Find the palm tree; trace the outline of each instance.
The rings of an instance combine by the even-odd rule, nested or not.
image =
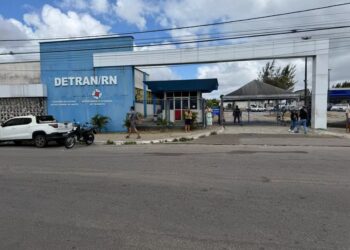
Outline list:
[[[91,118],[91,123],[95,126],[97,127],[98,132],[101,132],[105,127],[109,121],[111,119],[107,116],[105,116],[98,114],[97,114]]]

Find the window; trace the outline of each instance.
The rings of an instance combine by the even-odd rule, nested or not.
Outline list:
[[[44,116],[37,116],[36,121],[37,119],[37,123],[45,123],[52,122],[56,122],[55,118],[51,115],[48,115]]]
[[[169,105],[169,109],[172,110],[174,109],[174,99],[169,99],[167,100]]]
[[[174,97],[181,97],[181,92],[174,92]]]
[[[135,102],[139,103],[143,103],[144,95],[143,89],[137,88],[135,88]]]
[[[184,97],[182,99],[182,109],[188,109],[189,105],[188,107],[188,98]]]
[[[190,108],[193,109],[197,109],[197,98],[195,97],[191,97],[190,100]]]
[[[153,102],[152,92],[148,91],[147,92],[147,104],[152,104]]]
[[[176,98],[175,101],[175,109],[181,109],[181,98]]]
[[[20,122],[21,123],[17,125],[27,125],[31,123],[32,121],[32,119],[30,118],[22,118]]]
[[[30,124],[32,120],[30,119],[32,118],[14,118],[10,120],[3,124],[5,125],[2,126],[7,127],[12,126],[25,125]]]

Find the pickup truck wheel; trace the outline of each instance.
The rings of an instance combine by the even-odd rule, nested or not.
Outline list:
[[[36,135],[34,139],[35,146],[39,148],[42,148],[46,146],[47,145],[47,141],[45,135],[39,134],[40,135]]]

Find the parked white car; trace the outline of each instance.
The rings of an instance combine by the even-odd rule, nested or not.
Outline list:
[[[251,112],[262,112],[267,110],[264,108],[264,107],[253,104],[251,104],[249,108],[246,110],[249,110]]]
[[[330,109],[330,111],[346,111],[346,110],[348,107],[348,105],[346,104],[337,104],[333,105]]]
[[[2,123],[0,127],[0,142],[5,141],[13,141],[16,145],[20,144],[24,141],[33,141],[37,147],[45,147],[49,141],[55,141],[58,143],[62,144],[67,134],[73,127],[71,123],[59,123],[51,116],[34,116],[30,115],[28,116],[14,117]]]

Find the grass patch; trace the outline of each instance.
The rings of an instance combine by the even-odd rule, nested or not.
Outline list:
[[[114,141],[113,141],[109,139],[106,141],[106,145],[115,145]]]
[[[178,140],[181,142],[185,142],[194,140],[192,139],[194,138],[188,138],[182,137]]]
[[[138,144],[134,141],[128,141],[124,142],[124,145],[134,145]]]

